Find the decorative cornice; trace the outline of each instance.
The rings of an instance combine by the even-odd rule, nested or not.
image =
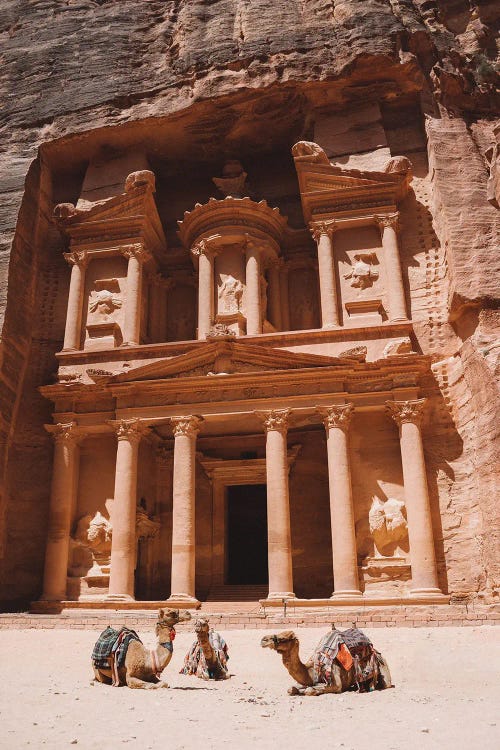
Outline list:
[[[203,418],[196,415],[188,415],[190,416],[172,417],[170,421],[172,425],[174,437],[185,436],[196,437],[200,429]]]
[[[388,227],[392,228],[397,232],[399,228],[399,212],[383,215],[378,215],[374,216],[375,221],[381,229]]]
[[[108,423],[114,428],[118,441],[125,440],[138,443],[145,434],[147,433],[148,429],[141,420],[137,418],[122,420],[109,420]]]
[[[404,423],[411,423],[420,425],[422,420],[425,406],[427,399],[425,398],[409,401],[386,401],[386,412],[396,423],[399,427]]]
[[[61,423],[45,425],[45,429],[51,434],[57,444],[63,443],[69,445],[76,445],[82,436],[79,434],[77,424],[75,421],[67,423]]]
[[[337,227],[335,221],[321,221],[319,222],[311,222],[309,225],[310,230],[314,240],[315,240],[317,243],[322,235],[326,235],[331,238]]]
[[[83,268],[87,266],[89,259],[88,254],[86,250],[75,250],[63,254],[66,261],[71,265],[77,265]]]
[[[334,428],[339,428],[345,431],[349,429],[352,416],[354,412],[354,406],[351,402],[344,404],[340,404],[327,407],[317,407],[317,412],[323,416],[323,422],[326,430]]]
[[[254,412],[261,420],[265,428],[266,432],[271,431],[271,430],[281,432],[282,434],[287,432],[289,420],[290,409],[279,409],[281,410],[259,411]]]

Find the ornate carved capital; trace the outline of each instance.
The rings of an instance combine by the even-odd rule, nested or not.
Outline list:
[[[174,437],[183,436],[196,437],[200,429],[201,423],[203,420],[202,416],[190,415],[188,416],[176,417],[172,417],[170,421],[172,425]]]
[[[397,232],[399,228],[399,214],[397,211],[396,213],[378,216],[373,217],[381,230],[386,227],[392,227]]]
[[[81,437],[78,431],[77,423],[73,421],[68,423],[60,423],[48,425],[45,425],[45,429],[52,435],[56,443],[64,443],[70,445],[77,445]]]
[[[350,425],[351,419],[354,412],[354,406],[351,402],[346,404],[340,404],[329,407],[318,407],[317,411],[322,415],[325,428],[327,431],[332,428],[339,428],[345,431],[347,431]]]
[[[83,268],[87,267],[88,261],[88,255],[87,251],[83,250],[74,250],[64,254],[65,260],[71,265],[77,265]]]
[[[192,245],[191,252],[194,256],[199,257],[200,255],[204,255],[210,258],[214,258],[218,251],[214,243],[209,241],[208,239],[203,239]]]
[[[386,401],[386,412],[396,423],[400,427],[403,423],[408,422],[420,425],[422,420],[425,406],[427,399],[423,398],[412,401]]]
[[[144,248],[142,244],[138,243],[136,244],[128,245],[120,247],[120,253],[128,259],[134,256],[139,262],[144,263],[148,262],[152,257],[151,253]]]
[[[314,222],[309,224],[309,228],[313,237],[317,243],[322,235],[327,235],[330,239],[337,228],[335,221],[322,221],[318,222]]]
[[[290,409],[280,409],[282,410],[259,411],[255,413],[261,420],[267,432],[271,430],[277,431],[283,433],[287,433],[290,411]]]
[[[123,440],[127,440],[130,442],[139,442],[143,436],[147,433],[147,428],[141,420],[137,418],[132,419],[118,420],[109,420],[108,423],[112,425],[115,431],[118,441]]]

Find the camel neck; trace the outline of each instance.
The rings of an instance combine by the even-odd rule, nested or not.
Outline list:
[[[282,660],[285,667],[291,676],[300,684],[304,686],[311,686],[314,684],[310,673],[306,666],[300,660],[299,655],[298,646],[288,653],[282,653]]]

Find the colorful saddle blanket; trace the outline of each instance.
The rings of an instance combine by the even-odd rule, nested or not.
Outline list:
[[[126,654],[131,641],[136,640],[143,643],[135,631],[124,627],[119,630],[114,629],[108,626],[100,635],[94,646],[92,654],[92,662],[95,668],[102,669],[111,669],[112,673],[113,685],[119,685],[118,669],[124,665]]]
[[[378,663],[373,645],[366,635],[360,630],[356,628],[351,628],[343,632],[333,629],[323,637],[319,643],[311,660],[314,669],[315,683],[331,684],[333,682],[332,675],[332,667],[335,659],[348,671],[354,667],[357,686],[360,691],[369,688],[369,682],[374,686],[379,675]]]
[[[227,674],[228,669],[227,664],[229,658],[227,645],[222,637],[215,630],[209,630],[209,640],[211,645],[215,652],[217,659],[217,665],[215,669],[209,669],[207,665],[204,653],[198,641],[195,641],[186,655],[183,667],[179,674],[194,675],[203,679],[223,679]]]

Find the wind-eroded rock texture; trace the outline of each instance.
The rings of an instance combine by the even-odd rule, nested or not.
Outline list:
[[[227,157],[242,159],[250,181],[299,228],[302,220],[289,148],[299,139],[319,141],[332,161],[377,167],[379,156],[408,155],[414,166],[413,196],[403,212],[403,262],[418,346],[433,358],[433,419],[425,434],[435,505],[442,512],[437,548],[444,589],[457,596],[494,598],[499,572],[498,511],[495,506],[495,487],[498,331],[494,312],[498,299],[499,259],[498,244],[500,180],[499,133],[498,2],[479,0],[181,0],[0,0],[0,315],[2,330],[0,397],[0,599],[12,607],[39,596],[53,449],[42,425],[51,420],[50,405],[36,389],[50,380],[57,367],[54,355],[61,348],[69,274],[61,255],[65,245],[51,218],[55,203],[77,201],[88,161],[98,153],[138,148],[145,150],[157,178],[157,199],[167,238],[175,238],[175,221],[197,201],[209,198],[212,177]],[[259,172],[262,161],[269,165],[268,173]]]

